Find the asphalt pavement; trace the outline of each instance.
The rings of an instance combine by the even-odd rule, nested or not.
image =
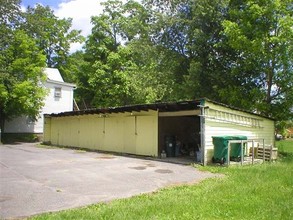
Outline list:
[[[167,186],[188,183],[195,183],[207,178],[218,176],[208,172],[200,171],[190,166],[168,163],[138,158],[134,158],[101,153],[80,151],[80,150],[56,148],[42,148],[30,143],[20,143],[12,145],[0,145],[0,219],[9,219],[22,218],[41,213],[61,210],[88,205],[94,203],[105,202],[121,198],[125,198],[144,193],[152,192]]]

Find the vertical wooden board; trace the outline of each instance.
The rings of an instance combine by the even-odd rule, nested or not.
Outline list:
[[[56,119],[58,118],[51,118],[51,141],[50,139],[51,143],[51,144],[56,145],[57,145],[57,136],[58,132],[57,127],[57,123]]]
[[[94,149],[98,150],[102,150],[100,146],[101,146],[103,142],[103,138],[102,121],[104,119],[99,118],[96,114],[95,117],[91,118],[91,145],[92,145]]]
[[[65,125],[62,132],[64,134],[66,141],[65,146],[79,147],[79,119],[80,118],[72,116],[74,117],[63,117],[67,119],[63,121]]]
[[[90,149],[92,147],[89,145],[89,141],[88,130],[90,129],[86,129],[90,126],[89,123],[90,119],[89,121],[87,114],[86,116],[80,116],[79,119],[79,125],[78,129],[80,131],[78,132],[79,138],[79,145],[78,147],[86,148]]]
[[[110,118],[105,118],[105,132],[104,145],[103,149],[107,151],[120,152],[122,147],[119,147],[119,133],[118,135],[119,130],[118,125],[119,127],[119,121],[118,123],[117,117],[108,117]],[[120,144],[121,145],[122,145],[121,141]]]
[[[94,122],[94,139],[95,143],[94,144],[98,150],[104,150],[105,135],[104,131],[105,127],[104,128],[105,122],[105,118],[96,118],[96,120]]]
[[[62,118],[57,118],[56,123],[57,139],[57,145],[63,145],[62,136]]]
[[[136,154],[136,147],[135,145],[136,133],[135,129],[136,117],[134,116],[130,117],[125,117],[124,120],[123,138],[125,140],[123,141],[124,147],[124,152],[131,154]]]
[[[92,115],[85,115],[87,116],[80,117],[80,121],[79,128],[80,129],[79,136],[79,143],[80,147],[85,148],[91,149],[95,149],[95,123],[96,121],[94,116]]]
[[[68,136],[68,135],[66,131],[68,131],[68,126],[67,128],[66,121],[67,121],[66,118],[59,118],[58,121],[58,145],[64,146],[68,146],[67,142]]]
[[[51,141],[51,117],[45,117],[44,120],[44,132],[43,130],[44,134],[43,136],[44,140],[42,141],[47,142]]]
[[[137,119],[137,125],[136,146],[136,154],[141,155],[145,155],[156,156],[157,154],[157,143],[158,139],[157,130],[157,125],[155,116],[138,116]]]
[[[124,132],[123,134],[124,128],[124,118],[120,116],[116,118],[116,126],[115,137],[112,138],[116,139],[116,144],[115,142],[116,146],[115,147],[117,152],[124,152]]]

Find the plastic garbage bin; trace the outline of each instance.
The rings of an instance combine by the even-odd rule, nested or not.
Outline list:
[[[228,142],[229,140],[233,140],[233,136],[214,136],[212,137],[213,141],[214,149],[214,154],[212,160],[215,164],[215,162],[219,162],[219,163],[223,164],[227,161],[228,151]]]
[[[241,143],[231,143],[230,154],[230,160],[236,161],[240,161],[241,159]],[[248,137],[239,135],[237,136],[233,136],[233,140],[247,140],[247,138]],[[243,153],[242,155],[244,156],[246,144],[243,144]]]
[[[176,140],[176,139],[174,135],[165,135],[165,148],[167,156],[168,157],[175,157]]]

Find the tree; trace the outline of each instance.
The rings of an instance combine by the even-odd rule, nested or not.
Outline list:
[[[292,2],[289,0],[271,0],[265,1],[259,0],[255,1],[248,0],[244,1],[230,1],[229,18],[223,22],[224,32],[228,45],[237,52],[237,59],[230,70],[237,75],[242,81],[242,86],[248,95],[246,100],[249,102],[248,108],[273,117],[277,119],[286,119],[286,117],[292,117],[293,95],[292,96],[293,86],[293,33]],[[243,97],[242,89],[237,88],[227,92],[229,88],[221,90],[225,96],[227,101],[234,104],[238,101],[239,97]]]
[[[152,24],[152,42],[163,47],[168,51],[172,51],[179,56],[173,61],[180,64],[173,74],[177,77],[174,86],[174,96],[178,99],[183,98],[206,97],[249,110],[254,111],[280,119],[285,119],[292,116],[292,85],[293,81],[292,66],[292,2],[288,0],[252,1],[248,0],[244,1],[211,1],[207,0],[179,1],[146,0],[146,4],[153,11]],[[165,53],[166,57],[171,53]]]
[[[89,106],[113,106],[137,103],[153,102],[157,100],[161,100],[170,95],[172,89],[173,79],[170,69],[174,68],[171,60],[165,59],[163,47],[154,45],[150,39],[148,23],[150,19],[149,11],[139,3],[133,1],[129,1],[124,5],[118,1],[108,1],[105,5],[105,9],[103,14],[92,18],[93,27],[92,33],[86,41],[84,58],[86,62],[82,68],[84,71],[78,73],[78,88],[76,92],[79,98],[79,104]]]
[[[114,106],[127,104],[129,97],[129,78],[126,69],[129,65],[133,65],[127,59],[128,55],[128,51],[121,47],[120,42],[122,39],[120,27],[122,16],[120,7],[122,3],[118,1],[110,1],[105,4],[105,9],[102,15],[93,17],[92,20],[93,26],[92,33],[86,42],[85,51],[85,59],[88,63],[88,65],[85,69],[90,70],[87,74],[87,80],[82,81],[91,88],[93,96],[89,103],[86,105],[95,106]],[[82,89],[86,88],[82,85]],[[108,9],[112,8],[112,10]]]
[[[94,27],[85,47],[85,65],[86,73],[80,74],[83,89],[85,93],[90,94],[87,101],[95,106],[124,104],[185,99],[192,99],[204,96],[231,105],[282,119],[292,117],[292,106],[293,100],[292,81],[292,5],[289,0],[252,1],[216,0],[175,0],[171,1],[155,0],[145,0],[141,4],[130,0],[124,5],[119,1],[109,1],[105,3],[106,9],[102,15],[93,18]]]
[[[277,121],[276,126],[275,124],[276,130],[276,134],[281,134],[284,138],[288,136],[288,132],[287,129],[293,128],[293,120],[283,120],[281,121]]]
[[[0,80],[0,118],[1,128],[3,131],[4,125],[4,121],[17,116],[26,115],[36,119],[39,113],[40,108],[43,106],[43,100],[46,94],[46,90],[39,84],[46,79],[42,69],[45,65],[45,58],[37,47],[33,39],[29,38],[22,30],[14,30],[9,42],[7,42],[7,47],[1,51],[0,58],[1,69]]]
[[[37,43],[37,45],[43,52],[46,58],[47,67],[58,68],[65,79],[66,80],[71,81],[72,77],[70,72],[66,70],[67,65],[67,57],[69,56],[70,44],[77,42],[81,42],[84,40],[80,33],[82,31],[74,30],[70,30],[72,25],[72,18],[64,19],[66,18],[60,19],[54,15],[54,11],[48,6],[45,7],[38,4],[34,7],[28,7],[25,13],[23,13],[24,21],[22,24],[22,28],[30,37],[34,38]]]
[[[0,51],[0,121],[1,131],[4,127],[4,121],[20,115],[27,115],[33,118],[36,118],[43,103],[42,101],[46,93],[45,89],[39,85],[45,78],[42,69],[45,65],[45,58],[37,47],[35,41],[28,36],[25,32],[19,29],[19,23],[22,19],[20,11],[20,2],[16,0],[11,1],[1,1],[0,8],[1,15],[0,26],[1,30]]]
[[[227,48],[217,46],[221,40],[221,32],[223,31],[222,22],[227,14],[227,9],[228,1],[212,0],[173,1],[149,0],[147,3],[148,7],[151,7],[153,12],[153,28],[152,41],[157,45],[161,45],[166,50],[165,56],[172,55],[166,60],[172,60],[174,68],[173,71],[173,76],[175,79],[173,86],[173,96],[176,99],[190,99],[204,96],[213,99],[218,99],[219,95],[218,90],[225,84],[227,84],[227,78],[222,76],[230,72],[226,56],[232,51]]]

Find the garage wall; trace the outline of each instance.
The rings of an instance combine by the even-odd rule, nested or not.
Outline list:
[[[50,142],[54,145],[78,147],[86,148],[90,149],[135,154],[139,155],[158,156],[158,115],[157,111],[149,111],[147,112],[117,113],[106,115],[87,115],[77,116],[55,117],[49,117],[45,119],[44,142]]]
[[[213,153],[213,149],[212,136],[227,135],[244,135],[248,137],[248,139],[265,139],[265,144],[274,145],[274,131],[275,129],[273,120],[256,115],[232,109],[206,101],[205,106],[210,107],[205,110],[205,137],[206,157],[207,161],[211,160]]]

